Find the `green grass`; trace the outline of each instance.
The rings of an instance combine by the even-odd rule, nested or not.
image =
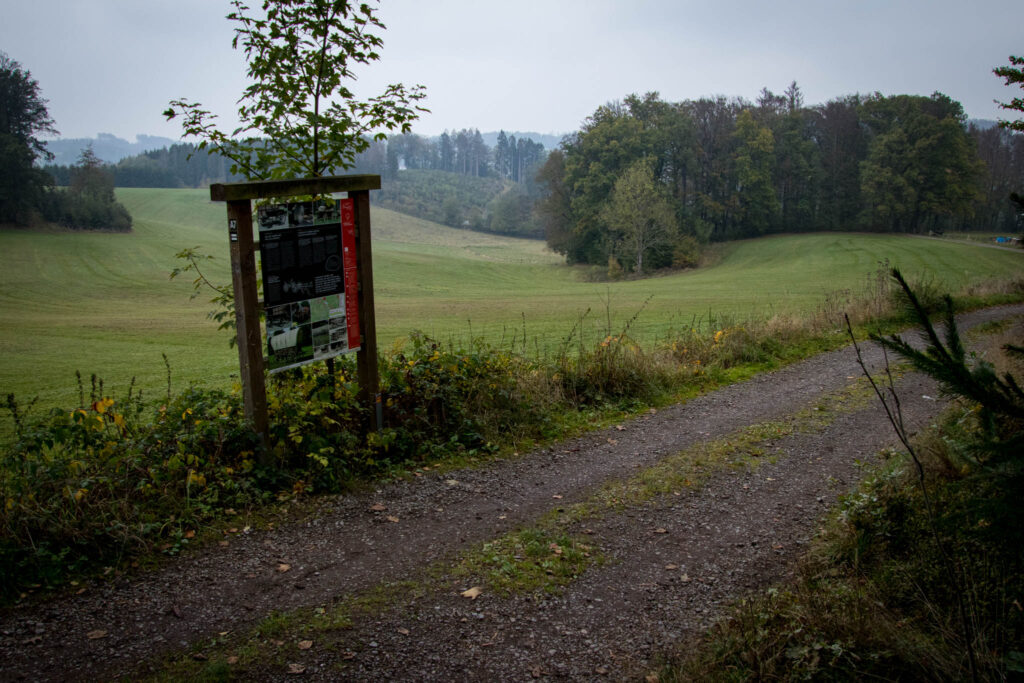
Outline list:
[[[537,242],[455,230],[393,212],[374,209],[374,268],[379,342],[384,350],[416,328],[443,341],[480,337],[492,343],[521,344],[525,326],[528,352],[554,350],[588,308],[582,329],[589,341],[606,335],[609,324],[613,334],[650,299],[629,334],[645,343],[665,337],[669,329],[688,329],[692,321],[729,315],[736,319],[813,311],[836,289],[860,289],[885,258],[912,278],[933,277],[938,285],[955,290],[972,281],[1021,273],[1022,254],[952,243],[890,235],[814,234],[745,241],[722,246],[715,266],[640,281],[592,283]],[[109,390],[123,391],[133,375],[150,395],[165,390],[166,375],[161,352],[170,359],[176,389],[189,382],[226,386],[237,372],[237,356],[206,316],[210,306],[202,299],[190,301],[188,279],[168,280],[178,250],[196,245],[216,257],[209,274],[214,281],[228,281],[225,207],[209,201],[206,190],[121,189],[117,194],[135,218],[132,235],[0,231],[0,250],[6,258],[0,277],[0,391],[27,399],[39,394],[42,406],[76,404],[75,370],[101,375]]]

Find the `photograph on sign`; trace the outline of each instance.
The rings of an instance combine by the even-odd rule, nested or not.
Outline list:
[[[272,373],[359,349],[358,310],[354,295],[357,285],[354,275],[354,223],[351,199],[267,205],[258,208],[257,214],[266,323],[267,367]],[[346,287],[354,293],[351,299],[346,298]]]

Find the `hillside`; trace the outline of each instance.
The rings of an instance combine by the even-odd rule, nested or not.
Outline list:
[[[613,283],[588,282],[538,242],[456,230],[381,209],[374,209],[375,269],[378,333],[383,349],[417,328],[443,341],[479,338],[497,344],[521,343],[525,331],[530,350],[555,350],[575,326],[590,341],[618,331],[643,308],[629,335],[646,342],[664,338],[668,330],[708,324],[708,316],[742,319],[818,309],[832,292],[862,290],[885,259],[911,275],[955,288],[984,278],[1020,273],[1022,253],[894,235],[812,234],[736,242],[723,246],[715,266],[642,280]],[[167,280],[179,249],[196,246],[217,257],[208,270],[213,281],[228,281],[224,206],[209,202],[205,190],[118,190],[118,196],[136,219],[132,235],[46,233],[0,230],[0,247],[10,263],[0,274],[0,313],[6,323],[0,331],[0,386],[25,400],[39,394],[42,405],[69,405],[78,398],[74,372],[97,373],[117,392],[124,391],[133,376],[149,392],[166,391],[166,370],[161,354],[166,352],[176,388],[195,381],[228,385],[237,369],[237,356],[205,316],[210,307],[203,299],[189,301],[190,283],[181,279]]]

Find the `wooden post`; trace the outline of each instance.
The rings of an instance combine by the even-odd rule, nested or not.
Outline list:
[[[380,175],[339,176],[210,185],[211,200],[228,202],[232,279],[234,290],[240,366],[246,416],[265,445],[268,437],[268,423],[261,328],[259,316],[251,206],[251,198],[279,198],[348,192],[354,200],[355,208],[357,263],[360,285],[358,296],[361,322],[361,347],[356,357],[361,398],[370,410],[372,427],[379,429],[382,423],[382,407],[380,401],[373,291],[369,190],[381,189]]]
[[[377,362],[377,348],[374,300],[369,191],[365,190],[349,191],[349,196],[354,200],[355,213],[358,287],[361,333],[361,346],[357,354],[357,370],[361,401],[370,408],[372,426],[375,431],[380,430],[383,424],[381,397],[379,389],[379,372]]]
[[[268,416],[264,372],[264,362],[259,311],[251,205],[250,199],[228,201],[227,209],[229,225],[231,266],[237,331],[237,341],[245,415],[266,448],[268,438]],[[262,460],[267,457],[265,449]]]

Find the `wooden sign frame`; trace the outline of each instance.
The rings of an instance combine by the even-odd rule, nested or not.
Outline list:
[[[226,201],[241,383],[246,418],[265,445],[268,437],[268,420],[263,349],[257,284],[255,255],[257,248],[253,235],[252,200],[283,198],[308,195],[326,195],[344,191],[354,200],[355,216],[355,241],[357,254],[358,296],[362,342],[357,354],[357,371],[361,402],[368,408],[372,429],[381,429],[381,411],[374,307],[369,190],[381,188],[380,175],[349,175],[325,177],[210,185],[211,201]]]

